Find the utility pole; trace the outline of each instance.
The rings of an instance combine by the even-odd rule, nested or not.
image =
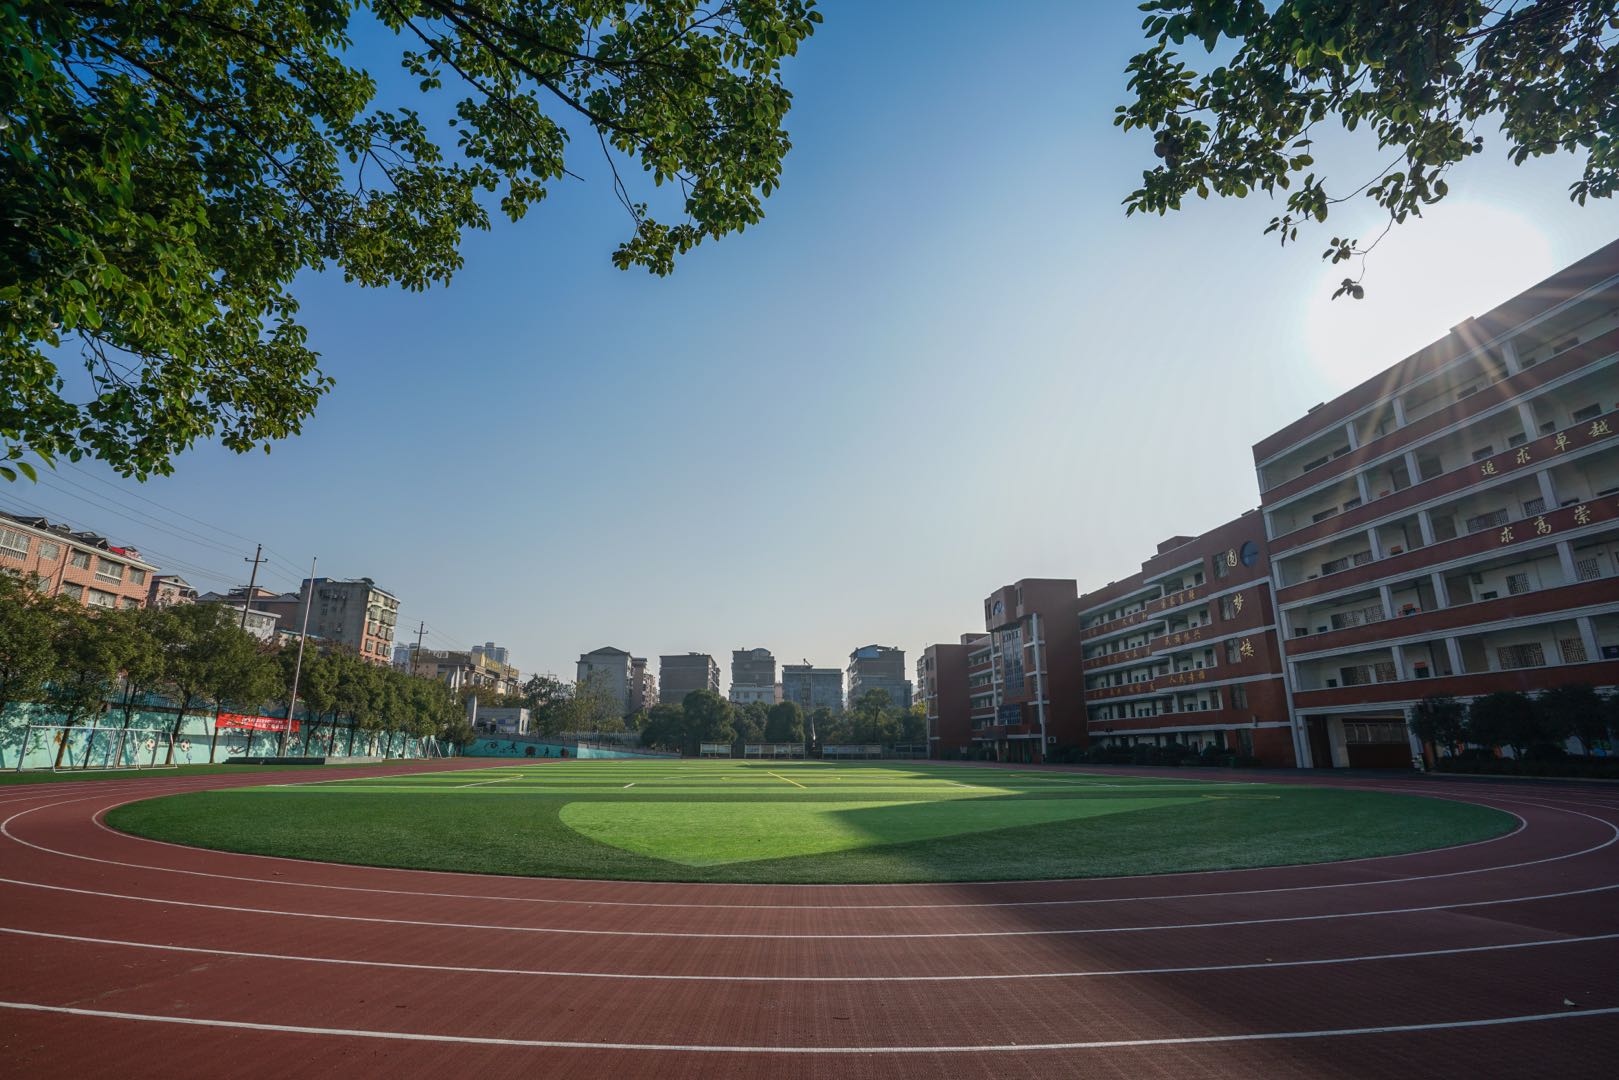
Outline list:
[[[418,636],[414,652],[412,655],[410,667],[410,674],[415,674],[416,667],[419,662],[421,654],[423,638],[425,633],[425,622],[424,620],[419,625]]]
[[[307,634],[307,628],[315,578],[316,559],[312,556],[310,577],[306,586],[302,627],[300,635],[287,717],[281,733],[279,756],[285,756],[288,738],[293,724],[296,708],[298,685],[301,673],[301,666]]]
[[[250,604],[256,584],[256,574],[262,559],[262,543],[257,545],[255,554],[250,560],[244,557],[244,561],[250,561],[253,566],[248,587],[243,600],[241,622],[240,627],[245,631]]]

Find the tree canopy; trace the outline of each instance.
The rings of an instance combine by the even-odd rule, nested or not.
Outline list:
[[[1584,171],[1568,192],[1573,201],[1610,197],[1619,181],[1619,117],[1612,104],[1619,92],[1619,57],[1607,46],[1618,25],[1612,0],[1526,0],[1505,4],[1475,0],[1335,0],[1148,0],[1140,5],[1149,46],[1128,63],[1130,101],[1116,109],[1117,126],[1151,132],[1160,161],[1125,200],[1128,213],[1178,211],[1186,198],[1287,192],[1283,212],[1272,218],[1267,231],[1290,243],[1303,222],[1325,222],[1332,207],[1363,195],[1382,209],[1390,228],[1446,197],[1452,167],[1484,150],[1497,126],[1515,165],[1544,154],[1582,154]],[[1319,126],[1332,120],[1351,132],[1368,129],[1386,163],[1380,172],[1331,185],[1313,156]],[[1323,256],[1336,264],[1364,255],[1377,240],[1333,236]],[[1345,277],[1336,295],[1364,296],[1359,277]],[[1180,52],[1188,42],[1209,57],[1201,64]]]
[[[812,0],[255,0],[113,2],[109,0],[20,0],[0,6],[0,207],[0,476],[34,471],[22,457],[96,456],[127,476],[170,472],[173,455],[210,435],[238,453],[296,433],[333,381],[320,371],[290,285],[299,272],[330,270],[359,285],[426,289],[460,268],[463,235],[489,227],[494,211],[516,222],[572,169],[566,153],[577,140],[598,160],[632,226],[612,261],[667,275],[682,252],[760,221],[790,144],[783,123],[791,101],[780,68],[822,19]],[[359,37],[398,65],[383,102],[383,78],[359,66],[352,47]],[[67,380],[57,361],[76,349],[89,377]],[[655,210],[645,189],[667,185],[670,192]]]

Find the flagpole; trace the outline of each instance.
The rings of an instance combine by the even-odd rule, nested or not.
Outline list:
[[[287,740],[291,730],[296,709],[297,696],[309,616],[309,610],[312,605],[312,592],[314,585],[317,559],[312,556],[310,576],[306,586],[304,601],[304,610],[287,718],[282,731],[280,749],[278,756],[286,756]]]

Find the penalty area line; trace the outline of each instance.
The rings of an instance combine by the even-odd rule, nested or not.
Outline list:
[[[769,771],[767,774],[794,786],[803,789],[807,787],[773,771]]]

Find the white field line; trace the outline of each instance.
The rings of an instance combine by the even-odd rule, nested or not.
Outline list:
[[[1281,1041],[1490,1027],[1616,1015],[1619,1007],[1425,1023],[1351,1028],[1070,1042],[946,1045],[804,1046],[677,1044],[551,1040],[304,1026],[92,1009],[0,1000],[0,1008],[29,1012],[283,1034],[322,1035],[392,1041],[519,1048],[783,1055],[860,1055],[1026,1053],[1037,1051],[1067,1051]]]

